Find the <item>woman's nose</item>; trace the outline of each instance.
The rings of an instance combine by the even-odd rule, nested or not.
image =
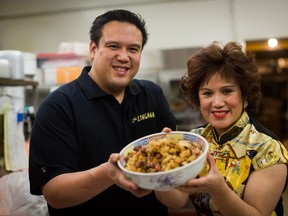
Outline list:
[[[223,99],[221,95],[214,95],[213,100],[212,102],[213,106],[218,107],[223,106],[225,104]]]

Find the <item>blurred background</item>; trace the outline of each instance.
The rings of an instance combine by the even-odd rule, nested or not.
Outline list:
[[[178,86],[180,77],[185,73],[187,57],[213,41],[227,42],[232,40],[240,42],[247,51],[255,52],[260,68],[260,72],[263,76],[263,103],[258,118],[264,125],[269,126],[274,133],[284,140],[288,130],[287,91],[288,45],[288,29],[285,24],[288,19],[288,1],[284,0],[104,0],[47,0],[14,0],[10,1],[0,0],[0,77],[27,79],[27,78],[38,83],[28,83],[24,89],[25,96],[20,95],[16,100],[20,101],[20,106],[28,107],[33,112],[45,96],[60,85],[77,77],[83,65],[89,64],[88,50],[89,36],[88,32],[92,22],[98,15],[108,10],[118,8],[128,9],[140,14],[145,18],[150,36],[149,40],[143,52],[141,67],[137,77],[149,79],[159,83],[163,88],[178,121],[178,129],[188,129],[202,123],[201,119],[198,114],[187,108],[178,96]],[[267,41],[272,38],[277,39],[276,46],[270,47]],[[4,93],[11,94],[9,88],[5,88]],[[11,63],[9,72],[7,64],[7,59]],[[4,85],[8,82],[4,81]]]
[[[263,79],[263,99],[260,111],[257,117],[260,122],[266,126],[279,137],[287,147],[288,121],[288,30],[287,26],[288,14],[288,0],[282,0],[80,0],[9,0],[0,0],[0,140],[0,176],[27,167],[26,154],[21,147],[29,135],[34,114],[44,97],[59,86],[78,77],[84,65],[90,65],[88,49],[89,45],[89,30],[92,22],[99,15],[111,9],[121,8],[131,10],[142,15],[146,21],[149,34],[149,40],[143,52],[140,70],[136,77],[148,79],[161,85],[177,120],[178,130],[187,130],[204,123],[199,114],[185,105],[178,94],[179,81],[186,71],[186,62],[188,57],[213,41],[224,43],[231,41],[236,41],[242,44],[245,51],[254,53]]]

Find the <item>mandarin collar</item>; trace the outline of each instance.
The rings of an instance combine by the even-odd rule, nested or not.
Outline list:
[[[216,133],[214,126],[213,128],[209,123],[206,127],[203,132],[203,134],[213,133],[214,138],[218,144],[223,144],[230,140],[234,139],[237,136],[242,132],[244,128],[249,122],[249,117],[246,111],[244,111],[241,116],[235,124],[233,125],[225,132],[218,137]]]

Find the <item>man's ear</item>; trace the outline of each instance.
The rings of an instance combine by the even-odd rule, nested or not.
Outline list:
[[[91,60],[95,58],[94,57],[97,47],[96,48],[96,43],[94,41],[90,41],[89,48],[90,58]]]

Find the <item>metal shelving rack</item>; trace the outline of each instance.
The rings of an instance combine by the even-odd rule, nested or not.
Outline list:
[[[38,103],[38,82],[36,81],[20,79],[2,78],[0,78],[0,86],[4,87],[5,86],[32,86],[33,94],[33,101],[34,107],[36,107]]]

